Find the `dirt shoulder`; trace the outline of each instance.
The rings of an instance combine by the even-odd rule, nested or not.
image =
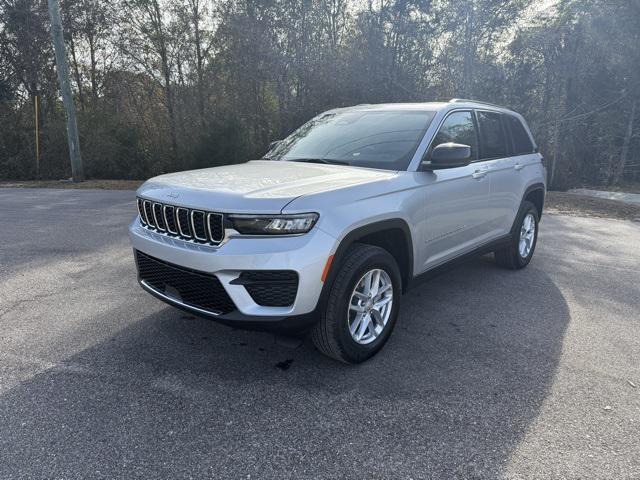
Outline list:
[[[618,186],[614,185],[606,186],[597,185],[595,186],[585,185],[581,188],[596,190],[616,192],[627,193],[631,193],[640,194],[640,182],[626,182]]]
[[[75,183],[67,181],[53,180],[36,180],[34,181],[0,181],[0,188],[53,188],[76,189],[94,189],[117,190],[135,190],[144,182],[140,180],[88,180],[79,183]]]
[[[545,207],[546,213],[588,217],[602,217],[640,221],[640,206],[629,205],[617,201],[561,192],[552,191],[547,193]],[[73,183],[66,181],[47,180],[45,181],[0,181],[0,188],[50,188],[83,189],[130,190],[136,190],[143,182],[138,180],[89,180],[79,183]]]
[[[547,195],[545,203],[545,207],[546,213],[588,217],[614,218],[618,219],[631,220],[640,222],[640,206],[626,204],[618,201],[598,198],[570,193],[550,191]]]

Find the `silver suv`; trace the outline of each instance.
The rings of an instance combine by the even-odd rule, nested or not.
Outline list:
[[[523,118],[515,112],[485,103],[455,99],[447,103],[363,105],[332,110],[316,116],[282,141],[276,142],[262,159],[235,165],[157,176],[139,187],[137,201],[139,216],[129,226],[141,287],[173,306],[241,328],[262,329],[284,333],[309,333],[318,350],[342,362],[360,363],[378,352],[390,336],[397,318],[402,296],[418,277],[433,273],[447,263],[470,254],[494,252],[497,263],[512,270],[526,267],[533,255],[546,190],[543,160]]]

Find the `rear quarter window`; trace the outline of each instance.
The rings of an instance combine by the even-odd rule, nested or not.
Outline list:
[[[504,117],[510,133],[512,144],[513,153],[517,155],[533,153],[535,148],[527,131],[521,121],[517,117],[510,115],[506,115]]]

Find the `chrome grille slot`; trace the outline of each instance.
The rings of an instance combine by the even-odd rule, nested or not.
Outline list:
[[[157,203],[153,203],[153,209],[154,223],[156,224],[156,228],[161,231],[166,231],[165,225],[165,221],[164,220],[162,204]]]
[[[177,207],[176,211],[177,220],[179,233],[182,237],[191,238],[191,234],[189,217],[190,217],[188,209]]]
[[[175,207],[171,205],[166,205],[163,207],[164,213],[164,217],[166,229],[170,234],[177,235],[178,233],[178,229],[175,216]]]
[[[224,226],[223,215],[216,213],[207,213],[207,226],[209,238],[214,242],[218,243],[222,241],[224,237]]]
[[[147,225],[153,228],[155,227],[155,223],[153,220],[153,213],[152,204],[149,200],[144,200],[143,203],[145,215],[145,218]]]
[[[146,216],[144,211],[143,200],[139,198],[137,198],[137,206],[140,219],[143,225],[146,225]]]
[[[191,225],[194,238],[201,241],[208,241],[205,225],[205,215],[203,211],[191,210]]]
[[[179,236],[184,240],[203,244],[218,245],[225,240],[224,214],[165,204],[137,197],[137,204],[142,226],[168,236]]]

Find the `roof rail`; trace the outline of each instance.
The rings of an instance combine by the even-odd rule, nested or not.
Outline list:
[[[481,101],[474,100],[470,99],[456,98],[454,98],[449,101],[449,103],[475,103],[485,105],[487,105],[500,108],[505,108],[492,103]]]

